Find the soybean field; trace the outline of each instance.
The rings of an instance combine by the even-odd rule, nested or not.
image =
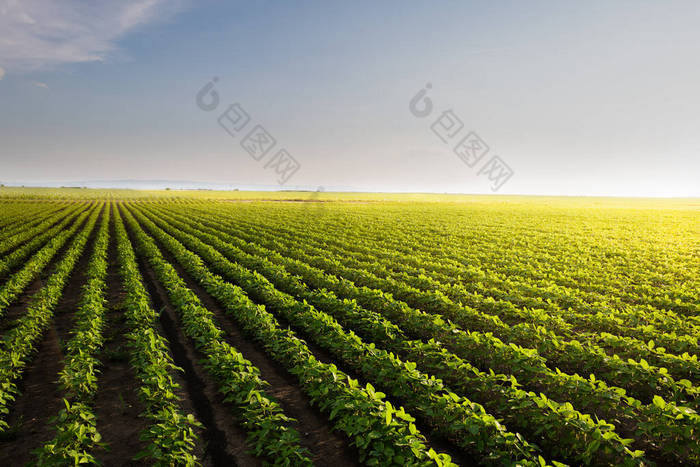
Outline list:
[[[353,194],[4,189],[0,191],[0,465],[325,465],[334,466],[569,465],[700,465],[700,345],[700,200]]]

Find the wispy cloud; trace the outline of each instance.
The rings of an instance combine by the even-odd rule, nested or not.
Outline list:
[[[7,70],[30,70],[41,69],[67,63],[102,61],[117,49],[115,42],[126,34],[138,27],[170,16],[183,8],[185,0],[128,0],[118,1],[106,0],[85,2],[81,0],[0,0],[0,65]]]
[[[49,87],[46,83],[37,81],[33,81],[31,84],[37,87],[43,88],[45,89],[49,89]]]
[[[0,68],[0,79],[1,81],[5,74],[5,72],[4,70],[1,66]]]

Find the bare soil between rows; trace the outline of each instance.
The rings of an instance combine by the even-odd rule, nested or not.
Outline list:
[[[32,360],[24,371],[23,378],[17,383],[20,393],[12,407],[7,421],[11,428],[0,440],[0,465],[23,465],[36,460],[32,451],[39,448],[46,442],[52,439],[55,433],[51,419],[56,416],[63,405],[63,395],[58,382],[59,374],[64,365],[63,345],[70,337],[70,330],[73,324],[73,314],[78,305],[86,278],[86,271],[91,256],[100,222],[94,226],[82,253],[63,290],[62,296],[54,310],[54,317],[49,328],[45,333]],[[31,302],[34,294],[40,290],[58,262],[60,262],[74,239],[85,225],[86,219],[76,232],[57,253],[43,270],[39,277],[30,284],[15,304],[8,311],[4,324],[3,334],[7,332],[24,313]]]
[[[357,452],[350,444],[347,438],[340,433],[333,431],[332,425],[325,416],[312,406],[308,397],[301,391],[296,378],[264,353],[256,343],[248,339],[224,312],[217,302],[180,267],[169,252],[161,248],[163,255],[175,268],[179,275],[198,296],[206,308],[213,313],[218,324],[226,333],[226,341],[238,350],[260,370],[262,378],[271,385],[264,391],[279,402],[286,414],[297,420],[294,426],[302,437],[301,442],[311,453],[315,465],[339,467],[359,465]],[[142,263],[141,267],[149,278],[149,286],[156,289],[154,294],[160,297],[158,305],[163,307],[163,315],[167,316],[166,321],[177,321],[176,314],[167,300],[167,294],[157,281],[153,272],[149,267]],[[235,423],[230,407],[223,407],[223,417],[229,425]],[[193,349],[193,354],[201,360],[202,355]],[[209,376],[202,374],[202,380],[207,381]],[[192,343],[186,343],[188,347],[192,348]]]
[[[64,394],[58,380],[64,365],[64,345],[70,338],[75,322],[74,314],[79,305],[96,236],[103,218],[95,226],[56,307],[53,320],[20,381],[21,392],[11,409],[8,421],[13,428],[0,438],[0,465],[25,465],[37,462],[34,451],[57,435],[52,420],[63,407]],[[148,427],[149,421],[140,414],[145,410],[138,397],[140,384],[131,365],[127,337],[128,327],[122,303],[124,298],[116,255],[115,228],[113,219],[110,226],[104,335],[105,343],[99,354],[98,391],[93,404],[103,445],[93,453],[104,466],[147,465],[146,461],[133,461],[134,456],[146,447],[139,437]],[[137,254],[140,270],[155,310],[161,312],[157,331],[167,338],[172,359],[183,371],[172,376],[178,384],[183,413],[193,413],[203,426],[196,430],[198,438],[195,453],[203,466],[259,466],[263,462],[250,453],[245,432],[237,422],[234,407],[224,401],[217,384],[200,363],[204,357],[184,333],[178,314],[151,267]],[[293,426],[301,434],[301,442],[310,452],[315,465],[339,467],[358,465],[359,454],[347,437],[333,429],[333,424],[311,402],[301,389],[295,377],[267,355],[260,345],[245,334],[217,301],[185,273],[166,249],[161,247],[164,256],[176,269],[180,276],[214,315],[227,340],[260,370],[262,378],[271,385],[265,391],[280,403],[286,414],[295,419]],[[67,250],[66,245],[56,255],[42,273],[18,299],[1,322],[6,332],[26,310],[32,295],[44,284],[49,273]],[[311,344],[311,349],[322,361],[333,362],[332,356]],[[438,449],[447,446],[435,439],[429,439]]]
[[[184,279],[188,287],[196,293],[208,309],[214,313],[221,326],[229,336],[229,341],[260,369],[266,364],[250,357],[246,350],[249,346],[253,350],[260,352],[254,344],[244,338],[232,323],[231,317],[226,316],[218,302],[205,291],[199,284],[192,280],[184,269],[178,265],[177,261],[161,243],[154,239],[159,246],[162,254],[175,268],[179,276]],[[312,339],[305,333],[303,329],[299,329],[281,316],[270,309],[282,327],[293,329],[306,343],[309,348],[319,361],[326,363],[333,363],[341,370],[364,385],[368,381],[343,362],[337,360],[327,351],[314,343]],[[436,433],[432,433],[429,427],[425,425],[424,420],[420,419],[416,423],[418,427],[426,438],[430,446],[439,451],[449,454],[453,460],[463,465],[471,465],[472,461],[469,455]],[[403,405],[399,402],[388,396],[387,399],[397,406]],[[283,403],[284,410],[297,418],[297,414],[293,414]],[[273,391],[279,385],[269,381],[273,386],[271,394],[276,395]],[[239,336],[235,343],[230,340],[232,336]],[[294,385],[293,376],[289,384]],[[267,375],[263,373],[263,378],[268,379]],[[286,374],[284,370],[280,368],[282,372]],[[373,384],[379,384],[373,380]]]

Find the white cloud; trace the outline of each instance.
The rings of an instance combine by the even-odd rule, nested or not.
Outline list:
[[[67,63],[102,61],[117,49],[115,42],[137,27],[168,17],[182,9],[183,0],[103,0],[86,2],[81,0],[0,0],[0,64],[7,69],[34,70]]]
[[[46,83],[37,81],[33,81],[31,84],[35,85],[34,86],[46,89],[50,88],[49,87]]]

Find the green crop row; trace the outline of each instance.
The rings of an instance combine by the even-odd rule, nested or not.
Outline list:
[[[328,414],[336,429],[346,434],[360,453],[360,460],[368,465],[454,465],[447,455],[438,453],[426,447],[424,437],[415,426],[413,417],[400,408],[396,408],[384,398],[384,394],[375,390],[370,384],[363,388],[359,383],[332,365],[318,361],[304,342],[296,337],[292,331],[283,329],[272,315],[263,306],[254,304],[239,287],[230,284],[213,274],[203,264],[200,258],[187,250],[178,242],[162,237],[163,243],[187,272],[224,306],[227,313],[240,324],[242,328],[258,342],[273,359],[279,362],[292,374],[296,376],[302,389],[319,408]]]
[[[344,277],[358,284],[389,292],[397,298],[416,308],[432,313],[438,313],[466,329],[493,334],[505,342],[534,348],[548,363],[568,372],[592,373],[608,381],[629,390],[633,396],[650,402],[654,395],[659,395],[682,405],[687,405],[696,410],[698,389],[688,380],[682,379],[675,381],[667,368],[651,366],[646,360],[623,359],[589,343],[585,345],[575,340],[566,340],[545,328],[525,323],[514,326],[508,326],[496,317],[456,303],[438,291],[424,291],[390,278],[383,278],[375,274],[382,267],[365,263],[364,268],[346,266],[353,263],[346,257],[339,266]],[[673,364],[673,368],[682,376],[695,376],[698,372],[697,356],[686,355],[679,357],[651,351],[645,356],[665,356],[664,362]],[[331,263],[326,254],[310,255],[307,251],[308,262]]]
[[[375,309],[399,323],[412,335],[422,338],[435,338],[467,360],[483,368],[491,368],[517,374],[519,379],[537,391],[543,391],[563,401],[571,400],[577,406],[602,415],[623,427],[635,422],[638,437],[649,445],[656,445],[670,454],[679,452],[681,456],[698,456],[697,447],[693,441],[698,432],[698,417],[687,410],[679,408],[658,398],[654,398],[654,404],[644,405],[639,401],[625,395],[623,390],[609,387],[600,381],[546,371],[535,372],[530,357],[515,346],[506,346],[487,335],[459,331],[438,317],[426,314],[395,301],[389,295],[364,287],[357,287],[351,282],[342,278],[337,280],[334,289],[341,296],[355,299],[367,309]],[[239,242],[240,247],[260,254],[253,241],[261,242],[262,235],[252,234],[247,242]],[[303,252],[278,246],[279,251],[305,261],[309,259]],[[342,267],[336,262],[325,261],[322,265],[335,274],[342,273]],[[297,275],[309,267],[300,262],[300,267],[293,271]],[[261,252],[269,258],[276,258],[270,250]],[[329,282],[318,284],[329,288]],[[191,214],[187,220],[193,221]]]
[[[326,350],[359,374],[381,386],[394,397],[400,400],[429,423],[435,432],[448,438],[458,446],[484,459],[516,461],[521,458],[536,460],[538,450],[507,430],[480,405],[454,393],[435,377],[417,370],[415,363],[403,361],[393,354],[366,343],[353,333],[347,332],[330,316],[278,290],[264,277],[227,260],[219,253],[196,238],[173,230],[156,221],[172,235],[197,253],[221,274],[241,287],[254,299],[263,303],[306,334],[318,345]],[[162,238],[164,232],[143,217],[139,217],[157,238]]]
[[[305,246],[315,245],[326,252],[332,251],[344,258],[352,257],[358,261],[375,262],[381,259],[389,272],[405,273],[413,277],[426,276],[439,281],[445,288],[441,290],[448,296],[463,303],[497,314],[509,324],[524,322],[548,326],[554,324],[567,327],[570,331],[575,328],[639,338],[645,342],[657,338],[659,344],[676,353],[697,353],[698,346],[697,335],[700,329],[687,319],[659,311],[649,306],[626,307],[624,312],[613,310],[608,306],[587,303],[575,294],[564,291],[557,295],[559,287],[550,285],[545,288],[538,287],[509,276],[503,277],[471,264],[454,265],[449,258],[437,263],[434,255],[422,255],[414,249],[397,261],[397,250],[390,248],[383,248],[375,243],[365,247],[366,242],[356,242],[340,241],[328,235],[315,235],[306,229],[301,230],[275,226],[269,233],[278,237],[284,236],[283,231],[289,231],[291,240],[305,239]],[[259,231],[260,225],[247,223]],[[512,305],[533,309],[527,310],[518,309]]]
[[[136,455],[136,459],[144,459],[153,465],[164,466],[181,465],[194,466],[198,462],[194,452],[195,443],[197,438],[194,429],[200,425],[192,414],[185,415],[181,409],[176,391],[179,386],[173,380],[171,374],[180,369],[174,365],[168,351],[167,341],[155,330],[158,315],[151,306],[148,294],[143,284],[134,253],[118,210],[114,210],[114,214],[119,270],[125,294],[124,304],[126,318],[129,330],[126,335],[131,357],[130,361],[140,382],[139,397],[145,407],[143,415],[151,424],[141,434],[141,439],[147,443],[145,449]]]
[[[86,271],[87,282],[82,289],[81,301],[75,315],[75,325],[71,339],[67,342],[64,367],[60,373],[59,380],[65,395],[63,400],[64,406],[53,421],[56,432],[55,437],[43,445],[37,452],[39,466],[58,466],[70,464],[97,463],[93,453],[94,449],[102,445],[101,436],[97,429],[97,421],[92,404],[98,388],[98,367],[100,363],[96,357],[104,342],[103,336],[107,266],[107,249],[109,242],[110,207],[106,205],[94,246],[94,250]]]
[[[8,273],[14,268],[18,266],[50,239],[59,234],[79,213],[79,205],[69,209],[59,223],[42,233],[39,229],[35,228],[31,229],[30,236],[33,237],[32,240],[13,251],[0,260],[0,277],[4,277]]]
[[[526,323],[509,326],[496,317],[455,302],[438,291],[422,290],[391,278],[383,278],[376,274],[382,266],[366,266],[363,270],[347,265],[352,263],[347,260],[343,262],[344,276],[358,284],[390,292],[395,297],[416,308],[432,313],[440,314],[465,329],[492,333],[503,341],[534,349],[551,365],[570,373],[592,374],[626,389],[635,397],[648,401],[657,394],[681,404],[695,408],[699,389],[688,380],[675,380],[666,367],[655,367],[647,363],[643,358],[626,360],[615,354],[610,355],[603,349],[592,343],[565,339],[546,328]],[[697,356],[680,357],[651,351],[642,353],[643,346],[635,346],[632,350],[668,364],[682,377],[695,377],[699,374]],[[309,256],[310,261],[327,259],[321,255]]]
[[[74,211],[81,206],[75,205],[68,208],[52,214],[48,216],[42,216],[32,222],[25,223],[22,228],[12,235],[1,240],[0,247],[0,254],[4,254],[26,241],[43,232],[55,224],[70,211]]]
[[[18,208],[18,212],[14,215],[14,220],[0,230],[0,254],[7,252],[26,239],[17,240],[17,238],[23,236],[26,231],[35,227],[44,222],[49,217],[53,217],[61,214],[61,211],[66,212],[67,208],[71,206],[76,206],[84,203],[75,203],[71,204],[42,206],[35,208],[24,206]],[[29,216],[31,221],[26,221]]]
[[[168,292],[171,301],[180,313],[185,333],[195,342],[197,349],[205,355],[205,367],[214,377],[220,385],[219,389],[227,402],[233,403],[238,419],[247,432],[247,439],[255,454],[264,456],[274,465],[294,466],[311,464],[308,451],[300,446],[300,434],[289,425],[293,420],[286,416],[278,403],[265,394],[264,387],[269,384],[261,379],[259,370],[233,347],[223,340],[223,332],[216,326],[211,312],[204,308],[196,295],[189,289],[173,267],[165,261],[155,244],[132,219],[129,213],[125,211],[125,218],[130,225],[137,243],[137,251],[145,257]]]
[[[74,267],[82,253],[99,215],[99,209],[93,208],[86,224],[80,232],[73,240],[63,257],[57,264],[43,287],[33,296],[30,304],[23,315],[15,321],[13,328],[9,330],[0,343],[0,432],[5,430],[9,427],[4,419],[9,412],[9,406],[19,392],[17,380],[23,373],[40,340],[53,318],[53,311],[59,300],[70,275]]]
[[[640,460],[634,458],[627,447],[631,440],[621,440],[610,424],[598,421],[573,409],[570,404],[560,404],[541,395],[518,389],[506,375],[485,374],[447,351],[438,342],[425,343],[408,339],[399,328],[379,315],[361,308],[355,302],[339,300],[332,291],[336,282],[317,270],[295,268],[293,276],[282,267],[274,265],[271,261],[293,267],[294,261],[268,250],[260,252],[260,258],[250,255],[219,239],[234,240],[229,236],[202,226],[190,219],[186,225],[159,211],[158,217],[184,232],[191,234],[213,247],[231,260],[262,274],[278,288],[329,313],[345,326],[351,327],[388,350],[408,356],[422,368],[436,375],[464,394],[479,398],[493,414],[505,419],[509,427],[516,427],[531,436],[537,436],[542,447],[553,456],[569,462],[605,464],[638,464]],[[298,279],[297,275],[315,287],[320,289],[313,291]]]
[[[697,315],[700,310],[698,291],[689,286],[685,279],[689,277],[683,268],[677,267],[688,259],[666,250],[659,253],[645,243],[638,252],[653,253],[651,258],[644,256],[635,258],[641,268],[629,268],[623,261],[622,266],[609,258],[626,258],[632,247],[628,240],[623,243],[605,242],[594,247],[581,241],[580,229],[574,229],[571,235],[558,229],[543,229],[546,235],[532,235],[517,224],[519,213],[506,220],[494,219],[491,213],[477,223],[467,222],[468,228],[463,230],[458,229],[453,219],[444,217],[446,213],[427,210],[425,218],[420,218],[420,230],[390,214],[368,218],[363,215],[334,217],[323,229],[332,231],[336,225],[346,239],[356,238],[374,246],[385,245],[396,254],[403,252],[413,255],[420,252],[456,266],[486,264],[497,269],[502,276],[518,277],[541,286],[539,295],[551,288],[575,293],[591,302],[601,301],[617,308],[632,304],[645,303],[663,310],[672,310],[684,315]],[[500,248],[498,258],[493,257],[495,244]],[[666,261],[670,253],[677,260],[670,263]],[[523,263],[523,246],[527,255],[527,264]],[[655,286],[660,281],[665,287]],[[391,231],[389,236],[382,234]]]
[[[431,257],[406,256],[397,261],[396,251],[381,248],[374,246],[370,249],[357,243],[341,242],[328,235],[315,240],[308,230],[287,236],[281,232],[290,228],[276,228],[268,233],[279,239],[283,237],[298,245],[299,238],[304,238],[303,248],[326,257],[331,251],[347,265],[362,269],[369,265],[375,267],[375,272],[383,278],[391,277],[400,281],[410,280],[410,285],[423,290],[438,290],[454,301],[497,316],[509,325],[524,323],[543,326],[565,338],[587,341],[618,353],[624,358],[644,359],[654,365],[667,367],[675,376],[695,381],[697,374],[698,335],[700,327],[692,325],[687,319],[670,319],[664,314],[648,308],[621,316],[611,313],[609,309],[596,308],[584,303],[569,304],[577,309],[561,309],[552,302],[541,298],[542,290],[532,289],[541,294],[529,299],[521,289],[527,285],[516,283],[510,278],[489,287],[484,284],[488,281],[485,272],[474,268],[463,267],[459,269],[436,263]],[[248,228],[252,228],[259,232],[262,227],[248,224]],[[647,322],[654,316],[659,318],[652,325]],[[618,335],[635,339],[617,338]],[[677,357],[666,352],[681,354]],[[377,268],[378,260],[383,267]]]
[[[9,231],[13,230],[17,225],[26,223],[26,218],[24,214],[27,212],[34,215],[41,214],[42,210],[50,209],[52,206],[40,205],[35,211],[35,207],[32,203],[18,202],[13,203],[3,203],[2,209],[0,209],[0,234],[4,239],[4,235]]]
[[[374,249],[371,256],[355,252],[351,245],[343,249],[333,249],[358,268],[381,260],[381,275],[403,281],[410,279],[410,285],[423,290],[438,290],[455,301],[498,316],[508,325],[514,325],[524,322],[545,326],[550,330],[565,336],[604,345],[618,352],[632,346],[632,351],[646,356],[649,361],[657,356],[661,361],[674,359],[659,351],[659,347],[651,347],[646,344],[651,339],[671,352],[697,354],[699,350],[697,334],[700,329],[687,321],[677,317],[672,318],[651,308],[620,314],[576,300],[563,309],[538,295],[542,291],[528,285],[520,283],[509,278],[503,281],[489,281],[483,273],[470,275],[474,271],[464,268],[459,269],[436,265],[428,258],[411,257],[404,261],[396,261],[396,253],[388,250]],[[617,337],[617,335],[638,339],[638,342]],[[328,252],[328,245],[318,249]]]
[[[424,275],[405,272],[393,274],[388,271],[386,262],[376,269],[376,274],[383,277],[392,278],[423,291],[439,291],[453,301],[499,317],[506,325],[519,325],[514,318],[518,317],[520,322],[544,327],[564,338],[578,341],[592,347],[600,347],[623,358],[644,359],[655,365],[666,367],[673,376],[695,380],[700,380],[700,369],[696,363],[700,348],[697,337],[690,335],[679,336],[673,331],[669,332],[652,326],[640,326],[629,328],[620,336],[606,332],[593,324],[596,320],[596,315],[585,314],[592,319],[578,319],[583,313],[566,310],[550,310],[542,309],[531,311],[526,308],[519,308],[509,301],[487,298],[475,292],[467,292],[462,285],[447,285]],[[355,267],[362,267],[362,262],[353,263]],[[587,329],[582,332],[577,329]]]
[[[39,274],[81,225],[86,217],[89,210],[85,210],[77,219],[69,229],[65,230],[56,236],[38,251],[16,272],[0,287],[0,318],[2,318],[9,306]]]
[[[467,248],[455,249],[455,239],[450,238],[440,241],[435,238],[436,233],[434,229],[411,230],[409,235],[401,232],[402,225],[374,228],[375,223],[344,218],[344,227],[335,228],[325,225],[322,234],[338,232],[345,238],[342,243],[330,237],[323,240],[329,244],[351,245],[359,251],[368,251],[371,256],[376,251],[388,251],[391,258],[401,257],[401,261],[393,261],[397,266],[405,260],[409,263],[419,260],[419,266],[429,270],[435,267],[442,269],[448,268],[458,273],[451,276],[467,286],[473,278],[464,276],[476,272],[480,280],[505,290],[519,290],[520,294],[555,303],[564,308],[573,306],[583,311],[602,303],[607,310],[630,309],[639,311],[632,313],[639,319],[644,319],[649,311],[649,306],[637,306],[643,296],[636,294],[630,296],[627,302],[611,299],[621,287],[605,290],[605,294],[589,294],[580,289],[595,280],[612,280],[605,272],[591,276],[591,263],[581,270],[587,277],[571,285],[570,278],[564,277],[571,287],[563,286],[549,279],[552,274],[561,278],[561,271],[549,269],[547,273],[538,272],[535,268],[544,264],[529,257],[527,265],[517,263],[511,268],[506,267],[504,256],[511,254],[510,249],[501,243],[509,241],[515,233],[512,227],[497,238],[485,236],[490,230],[478,229],[479,236],[471,237]],[[275,232],[292,229],[294,238],[301,235],[305,238],[314,236],[315,225],[304,219],[301,229],[294,229],[284,222],[274,220],[272,228]],[[561,255],[564,244],[557,244],[556,248],[548,247]],[[265,224],[257,214],[252,221],[254,225]],[[663,297],[662,302],[676,307],[675,302]],[[663,316],[666,312],[658,309],[652,316]],[[494,245],[499,245],[498,257],[494,257]],[[484,250],[477,254],[472,251],[480,247]],[[441,244],[439,248],[429,246],[437,243]],[[387,230],[391,232],[390,236],[383,235]],[[467,254],[464,260],[456,259]],[[489,269],[484,269],[482,265],[488,265]],[[495,266],[497,272],[490,270]],[[669,313],[673,317],[678,317],[673,313]],[[245,223],[251,220],[242,219]]]

